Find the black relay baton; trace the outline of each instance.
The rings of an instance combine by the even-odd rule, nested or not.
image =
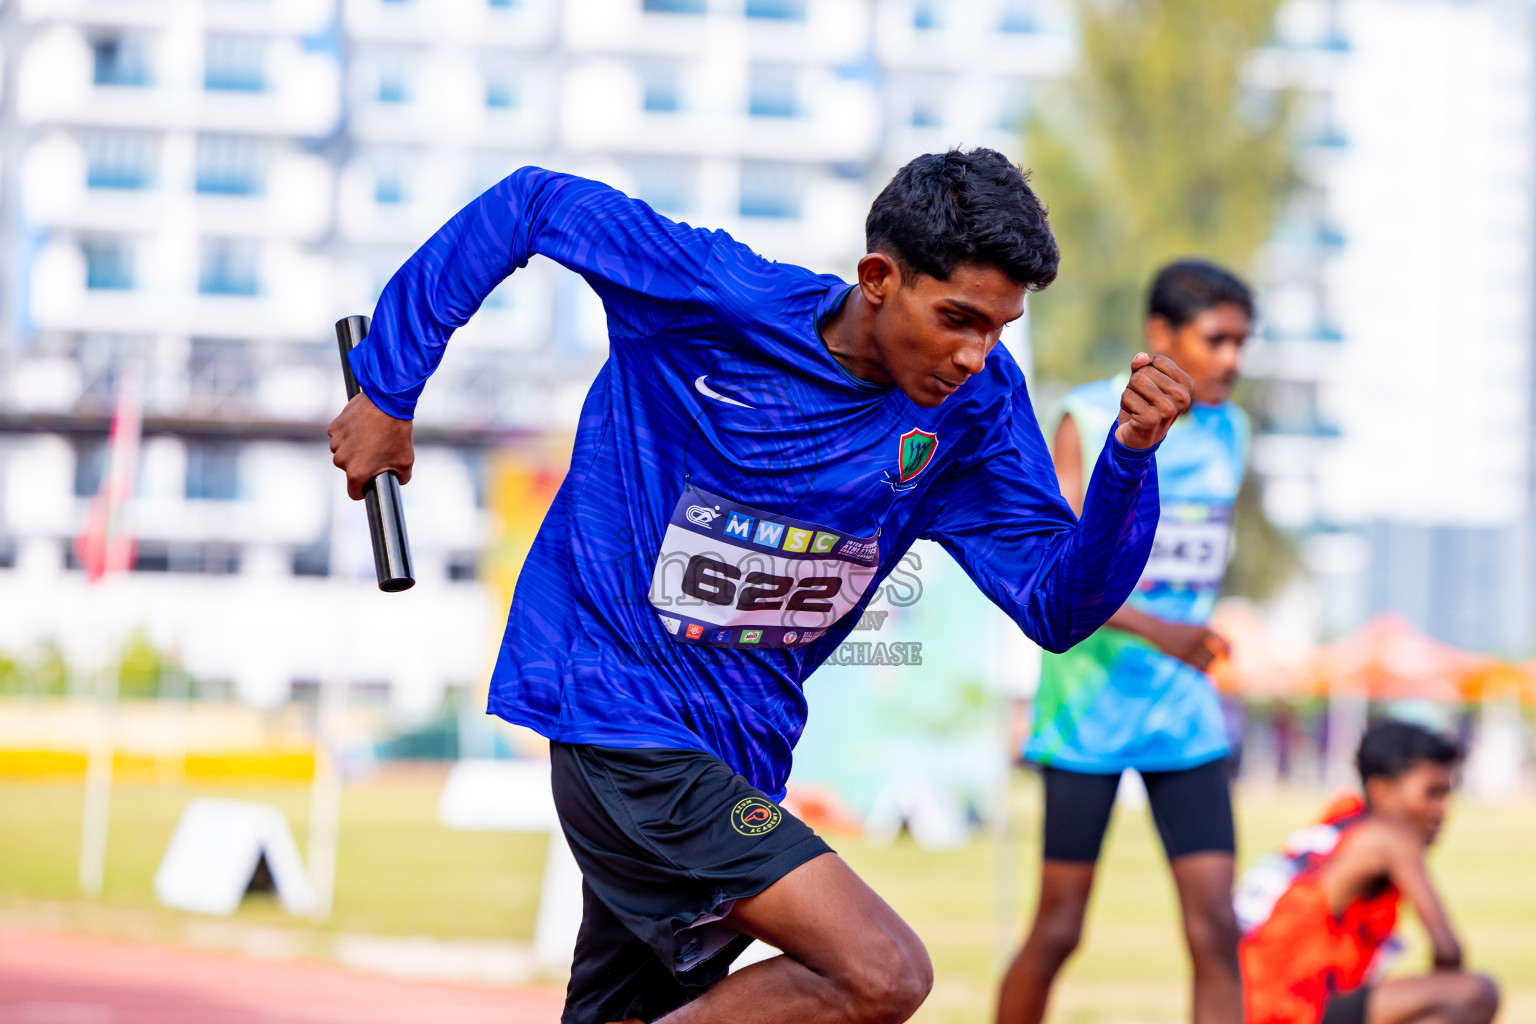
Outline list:
[[[386,470],[365,485],[363,500],[366,510],[379,589],[387,593],[401,592],[412,587],[415,581],[405,524],[399,478],[393,470]],[[361,393],[350,363],[349,352],[368,335],[370,320],[367,316],[355,315],[338,320],[335,325],[348,400]]]

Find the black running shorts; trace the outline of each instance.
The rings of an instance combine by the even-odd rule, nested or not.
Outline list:
[[[561,1024],[599,1024],[630,1019],[655,1020],[696,997],[721,978],[751,940],[721,923],[735,900],[760,893],[798,866],[831,849],[805,825],[711,754],[678,749],[624,749],[552,743],[552,790],[562,828],[583,875],[584,910]]]
[[[1370,996],[1372,989],[1369,984],[1349,991],[1331,996],[1325,1007],[1320,1024],[1365,1024]]]
[[[1154,821],[1169,859],[1200,852],[1235,852],[1235,830],[1225,758],[1184,770],[1160,772],[1142,772]],[[1119,785],[1120,774],[1091,774],[1046,767],[1042,769],[1045,794],[1043,857],[1047,860],[1083,863],[1096,863]]]

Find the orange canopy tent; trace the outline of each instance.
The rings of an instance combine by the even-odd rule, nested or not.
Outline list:
[[[1536,660],[1519,669],[1497,658],[1471,653],[1423,635],[1402,617],[1388,614],[1376,617],[1348,637],[1317,647],[1305,655],[1284,652],[1269,634],[1255,610],[1243,603],[1223,603],[1211,625],[1228,640],[1233,653],[1213,666],[1212,674],[1222,692],[1271,697],[1323,696],[1332,693],[1352,694],[1374,700],[1425,699],[1445,702],[1491,699],[1523,691],[1526,700],[1536,701]]]
[[[1288,652],[1276,641],[1255,609],[1245,601],[1224,601],[1219,605],[1210,626],[1227,641],[1231,652],[1230,657],[1220,658],[1211,666],[1210,673],[1221,693],[1253,697],[1296,697],[1312,693],[1312,676],[1308,670],[1305,652]]]
[[[1393,615],[1380,615],[1349,636],[1316,649],[1311,666],[1319,691],[1354,693],[1374,700],[1414,698],[1441,701],[1458,701],[1469,695],[1476,681],[1488,677],[1500,664],[1497,659],[1464,651],[1421,634],[1403,618]]]

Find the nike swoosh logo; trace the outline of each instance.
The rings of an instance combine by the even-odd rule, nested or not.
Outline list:
[[[707,397],[718,401],[744,408],[755,408],[748,404],[718,393],[709,387],[706,382],[707,375],[701,375],[695,380],[694,385],[697,391]]]

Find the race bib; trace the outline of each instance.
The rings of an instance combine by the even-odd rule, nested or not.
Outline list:
[[[666,631],[680,642],[736,647],[793,647],[811,643],[858,604],[874,580],[879,564],[878,537],[860,538],[826,527],[764,512],[690,485],[682,494],[669,521],[653,571],[649,599]]]
[[[1155,536],[1152,551],[1141,578],[1142,583],[1179,584],[1189,586],[1217,586],[1224,576],[1231,539],[1230,510],[1226,507],[1201,504],[1182,504],[1164,508]]]

